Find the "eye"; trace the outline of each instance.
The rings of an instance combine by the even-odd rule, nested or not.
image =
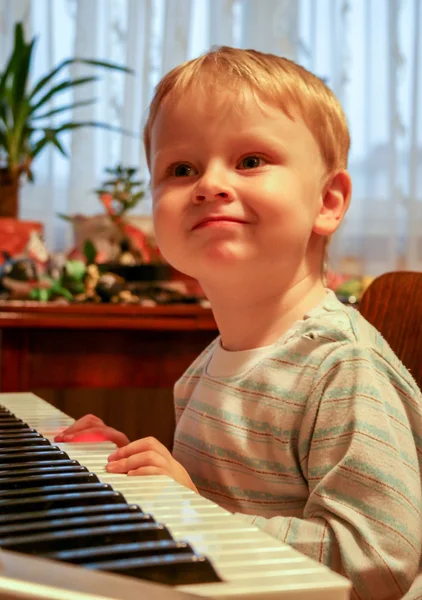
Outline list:
[[[255,169],[263,165],[264,160],[260,157],[253,155],[243,157],[236,167],[237,169],[246,170]]]
[[[190,177],[198,174],[197,170],[193,167],[185,163],[181,163],[173,165],[169,168],[169,172],[172,176],[179,177]]]

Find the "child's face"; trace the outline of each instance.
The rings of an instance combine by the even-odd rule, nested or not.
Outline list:
[[[160,109],[152,129],[151,142],[151,176],[154,222],[158,245],[165,258],[179,270],[203,281],[210,277],[232,277],[244,269],[256,268],[272,277],[278,272],[301,275],[312,251],[313,226],[321,206],[324,168],[317,143],[301,119],[292,122],[281,110],[269,105],[259,106],[249,91],[237,106],[232,92],[220,91],[207,100],[190,93],[178,103],[165,103]]]

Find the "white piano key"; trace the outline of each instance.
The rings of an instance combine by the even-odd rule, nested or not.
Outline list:
[[[208,556],[223,579],[222,583],[179,586],[179,590],[201,596],[215,598],[219,600],[243,598],[250,600],[344,600],[349,598],[350,584],[347,580],[259,530],[239,515],[234,515],[165,476],[131,477],[106,472],[107,457],[117,448],[111,442],[91,443],[54,443],[54,436],[73,423],[73,419],[32,394],[0,394],[0,402],[69,455],[96,474],[103,483],[109,483],[117,491],[121,492],[129,503],[136,503],[146,512],[151,513],[156,520],[165,524],[175,539],[188,541],[198,553]]]

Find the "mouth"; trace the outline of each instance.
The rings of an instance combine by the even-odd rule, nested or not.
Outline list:
[[[201,228],[213,226],[218,226],[242,224],[246,224],[247,222],[241,219],[236,218],[227,216],[216,216],[214,217],[207,217],[201,220],[193,226],[192,230],[196,230]]]

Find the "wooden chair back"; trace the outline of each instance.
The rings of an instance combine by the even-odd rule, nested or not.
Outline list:
[[[422,390],[422,272],[413,272],[397,271],[384,274],[375,279],[369,286],[364,293],[359,306],[359,311],[383,336],[404,365],[408,368]]]

